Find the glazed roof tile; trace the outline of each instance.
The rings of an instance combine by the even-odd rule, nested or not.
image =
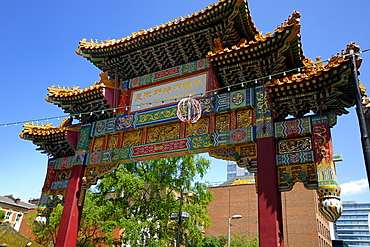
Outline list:
[[[252,49],[257,45],[264,43],[271,40],[279,35],[284,32],[285,32],[288,27],[292,27],[293,26],[297,28],[294,32],[295,36],[299,33],[300,29],[300,23],[299,25],[301,15],[298,11],[294,11],[292,15],[287,20],[274,30],[274,33],[267,32],[265,36],[260,32],[256,34],[255,35],[255,39],[248,42],[247,40],[243,40],[237,45],[230,47],[228,47],[224,48],[219,45],[216,44],[216,47],[214,51],[212,51],[208,52],[208,57],[212,58],[218,55],[226,55],[232,52],[245,49]]]
[[[324,76],[324,72],[331,72],[332,68],[337,68],[335,67],[343,66],[346,62],[347,66],[349,61],[348,55],[350,49],[359,49],[358,45],[352,43],[347,46],[348,47],[346,51],[343,50],[340,55],[339,53],[335,56],[331,57],[326,65],[321,61],[321,57],[317,57],[315,63],[311,59],[305,58],[303,62],[305,66],[300,73],[293,74],[289,76],[282,78],[272,78],[272,80],[267,82],[266,85],[267,88],[272,88],[282,86],[286,86],[290,84],[300,83],[304,81],[308,81],[313,79],[313,77]],[[356,59],[358,69],[361,65],[362,59]]]
[[[59,135],[64,135],[66,130],[67,131],[78,131],[79,125],[71,125],[71,119],[66,119],[65,117],[59,127],[54,127],[53,128],[52,123],[47,124],[29,122],[23,125],[24,129],[22,130],[22,134],[19,136],[23,139],[30,139],[25,136],[25,135],[32,136],[40,136],[38,137],[46,136],[51,137]]]
[[[130,35],[120,39],[108,39],[100,42],[86,39],[81,40],[78,48],[76,51],[77,55],[85,56],[85,53],[93,53],[94,51],[105,52],[111,51],[119,46],[123,46],[128,47],[134,44],[144,44],[153,42],[149,40],[158,35],[166,36],[167,40],[171,36],[176,36],[184,30],[184,32],[189,32],[186,27],[196,23],[204,29],[205,26],[212,25],[210,20],[214,17],[216,19],[223,18],[224,10],[226,9],[230,9],[234,6],[239,7],[244,3],[246,6],[246,11],[249,24],[246,28],[245,23],[243,26],[249,33],[250,38],[253,39],[254,34],[259,32],[251,19],[246,1],[242,0],[219,0],[218,3],[214,3],[204,9],[184,17],[180,17],[167,22],[164,24],[157,25],[146,30],[141,30],[137,32],[134,32]],[[174,35],[164,34],[171,31]]]
[[[115,80],[113,79],[108,79],[108,73],[101,73],[100,75],[101,79],[98,83],[98,81],[92,86],[85,88],[81,89],[78,87],[73,87],[69,88],[69,87],[52,86],[48,88],[49,93],[48,94],[48,98],[47,96],[46,101],[53,103],[52,97],[53,98],[63,98],[77,96],[81,95],[94,91],[105,88],[115,88]]]

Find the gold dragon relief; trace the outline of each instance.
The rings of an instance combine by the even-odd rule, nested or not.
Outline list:
[[[265,91],[264,91],[258,90],[260,91],[256,91],[256,96],[257,104],[256,108],[257,112],[258,115],[262,115],[265,114],[269,112],[269,107],[268,102]]]
[[[60,181],[69,180],[71,175],[71,170],[66,170],[68,171],[59,171],[57,174],[55,181]]]
[[[103,146],[105,137],[103,135],[102,137],[98,137],[93,139],[92,146],[93,144],[92,148],[92,152],[98,152],[103,150]]]
[[[279,141],[278,144],[278,150],[279,154],[294,153],[303,151],[307,151],[312,150],[311,138],[307,137],[303,138],[298,138],[286,140]]]
[[[171,124],[169,125],[151,128],[148,129],[148,132],[147,143],[151,143],[167,141],[170,140],[179,139],[180,125],[181,124]]]
[[[140,145],[141,143],[141,139],[142,133],[139,129],[139,131],[136,131],[128,132],[124,134],[123,147],[127,147]]]
[[[108,139],[108,145],[107,150],[111,150],[117,148],[118,141],[119,139],[119,135],[117,134],[115,135],[110,135]]]
[[[250,110],[245,110],[237,112],[237,128],[246,128],[251,126],[252,124],[252,119],[253,121],[252,114],[252,109],[248,109]]]
[[[208,134],[209,128],[209,118],[202,118],[197,122],[193,124],[187,124],[186,127],[186,137],[197,136],[201,135]]]

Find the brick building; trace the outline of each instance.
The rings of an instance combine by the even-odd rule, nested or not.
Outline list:
[[[206,236],[214,236],[227,235],[228,227],[228,218],[234,215],[242,215],[241,219],[231,220],[231,236],[236,233],[245,234],[250,233],[250,239],[258,235],[258,213],[257,206],[258,200],[254,183],[250,184],[254,176],[244,176],[242,177],[235,177],[217,187],[213,187],[208,190],[213,191],[215,199],[210,205],[209,210],[209,214],[212,219],[212,225],[206,231]],[[285,246],[296,247],[327,247],[332,246],[328,221],[319,213],[317,206],[317,196],[315,190],[306,190],[301,183],[297,183],[290,192],[282,192],[281,196],[283,216]],[[244,181],[249,184],[242,183]]]
[[[19,231],[23,219],[25,215],[26,214],[32,209],[37,208],[37,205],[21,201],[19,198],[14,198],[13,195],[6,195],[4,196],[0,196],[0,210],[1,210],[5,211],[5,215],[4,222],[8,223],[12,226],[18,231]]]

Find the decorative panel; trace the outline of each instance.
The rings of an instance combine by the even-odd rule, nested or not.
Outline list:
[[[108,138],[107,150],[111,150],[117,148],[119,137],[119,135],[117,134],[115,135],[110,135]]]
[[[254,132],[252,127],[248,128],[246,128],[231,130],[230,133],[230,142],[231,144],[235,144],[247,142],[254,140]]]
[[[230,108],[230,97],[229,93],[225,93],[223,94],[217,95],[216,100],[215,112],[219,112],[228,111]]]
[[[123,147],[127,147],[139,145],[141,144],[141,131],[139,130],[140,131],[136,131],[128,132],[124,133],[123,146]]]
[[[128,114],[130,115],[125,115],[117,116],[116,119],[116,131],[121,131],[128,130],[134,128],[134,114]]]
[[[70,179],[71,174],[71,170],[64,170],[62,171],[58,171],[56,177],[55,181],[68,180]]]
[[[51,188],[52,182],[55,181],[56,171],[55,172],[55,167],[57,160],[55,159],[49,159],[48,164],[46,175],[46,176],[42,190],[43,193],[47,193]]]
[[[300,164],[289,166],[279,166],[278,168],[278,172],[279,190],[282,191],[288,191],[292,189],[293,185],[297,182],[303,182],[306,189],[316,189],[317,187],[317,183],[316,168],[315,164],[311,163],[312,164]]]
[[[311,142],[311,138],[310,137],[306,137],[304,138],[288,139],[282,140],[278,142],[278,153],[281,154],[298,152],[310,150],[312,150]]]
[[[96,136],[108,134],[113,132],[114,130],[115,132],[115,123],[114,119],[108,119],[104,120],[101,120],[93,123],[92,127],[92,131],[91,135],[94,136]]]
[[[172,124],[163,126],[149,128],[148,131],[147,143],[151,143],[167,141],[170,140],[179,139],[180,128],[180,124]]]
[[[124,148],[115,149],[113,152],[114,152],[114,156],[111,158],[112,162],[119,162],[124,163],[125,160],[129,160],[130,152],[130,148],[128,147]]]
[[[103,149],[104,142],[105,138],[105,136],[100,136],[102,137],[99,137],[92,139],[92,147],[91,152],[93,152],[102,151]]]
[[[89,124],[84,124],[86,125],[82,125],[80,130],[79,133],[78,142],[76,151],[88,151],[90,145],[89,141],[90,133],[90,129],[91,125]]]
[[[71,168],[74,164],[73,163],[74,156],[67,156],[69,157],[64,157],[57,159],[56,158],[55,169],[58,170]]]
[[[252,159],[257,158],[257,145],[256,143],[252,143],[250,144],[244,145],[240,147],[240,151],[239,151],[241,156],[244,157],[249,157],[247,158]]]
[[[259,138],[270,137],[274,135],[274,129],[271,112],[266,93],[266,89],[262,86],[257,86],[255,89],[256,111],[256,132],[257,138]]]
[[[276,155],[276,159],[277,165],[288,165],[301,164],[310,163],[314,162],[314,158],[313,151],[301,151],[297,152],[281,154]]]
[[[138,77],[133,78],[127,81],[125,81],[125,83],[129,83],[130,88],[133,88],[149,84],[152,84],[153,82],[157,82],[161,80],[167,79],[197,71],[208,68],[208,59],[203,59],[189,63],[181,65],[164,70],[149,74]]]
[[[300,136],[307,135],[311,133],[311,122],[309,117],[305,117],[307,118],[293,119],[275,123],[275,137],[278,138],[286,138]]]
[[[195,136],[201,135],[208,134],[209,130],[209,118],[201,118],[199,121],[193,124],[186,124],[186,137]]]
[[[224,115],[220,115],[216,116],[216,132],[225,132],[230,130],[230,115],[228,114],[222,114]]]
[[[246,106],[251,104],[250,97],[250,90],[248,89],[244,89],[242,90],[230,92],[230,109],[235,109],[243,107],[247,107]]]
[[[188,143],[188,139],[179,139],[179,140],[157,143],[145,145],[135,146],[137,147],[132,147],[132,157],[136,157],[143,156],[152,155],[162,153],[169,153],[184,150],[188,150],[189,148]]]
[[[253,118],[253,110],[251,109],[247,110],[245,110],[239,111],[237,113],[237,128],[246,128],[252,126]]]
[[[146,126],[152,124],[156,124],[164,122],[169,122],[171,121],[178,120],[177,114],[176,113],[177,109],[177,105],[171,105],[173,106],[168,106],[152,110],[145,111],[136,113],[135,116],[135,127],[141,127]]]

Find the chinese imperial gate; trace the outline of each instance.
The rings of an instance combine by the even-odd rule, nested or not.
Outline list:
[[[336,123],[337,116],[348,113],[346,108],[355,105],[355,94],[348,55],[350,50],[358,51],[358,46],[352,44],[325,63],[318,58],[314,62],[304,56],[301,47],[299,13],[295,12],[272,33],[261,34],[253,23],[246,0],[220,0],[217,4],[213,4],[198,12],[130,35],[124,38],[97,43],[92,41],[82,40],[76,52],[101,70],[100,80],[86,89],[53,86],[49,88],[46,100],[60,107],[71,116],[56,127],[46,124],[25,123],[21,138],[31,141],[50,156],[36,221],[41,227],[46,224],[52,208],[59,202],[65,204],[56,246],[75,246],[85,191],[99,179],[122,163],[164,158],[169,156],[208,152],[211,157],[235,161],[255,174],[257,183],[260,247],[284,246],[280,192],[291,190],[295,183],[300,182],[308,189],[317,190],[319,210],[330,221],[335,221],[341,215],[340,190],[337,184],[330,130]],[[201,106],[201,118],[195,123],[187,123],[180,121],[177,115],[177,104],[181,99],[190,97],[198,100]],[[357,68],[362,60],[356,56]],[[72,117],[80,122],[73,125]]]

